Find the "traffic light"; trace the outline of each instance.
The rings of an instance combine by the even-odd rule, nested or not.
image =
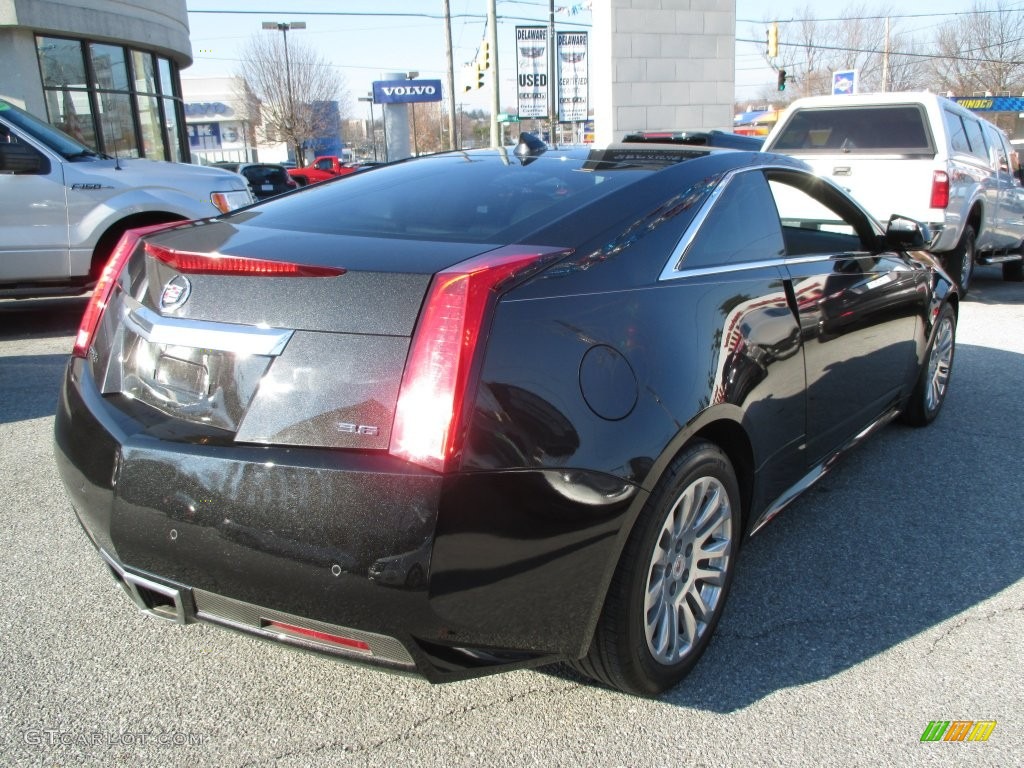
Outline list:
[[[767,54],[769,58],[774,58],[778,56],[778,26],[777,22],[775,22],[768,28],[767,35]]]
[[[478,67],[482,70],[489,70],[491,66],[491,58],[490,41],[485,39],[482,42],[478,57]]]
[[[476,71],[476,80],[475,87],[478,89],[482,89],[485,84],[485,68],[483,68],[478,65]]]
[[[786,87],[787,72],[783,69],[779,69],[777,77],[777,90],[781,92],[781,91],[785,91]]]

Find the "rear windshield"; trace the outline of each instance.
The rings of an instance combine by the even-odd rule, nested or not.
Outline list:
[[[362,236],[473,243],[518,242],[544,225],[616,190],[640,180],[667,163],[660,162],[652,166],[634,159],[609,162],[604,154],[597,161],[585,151],[551,152],[524,162],[512,154],[492,150],[438,155],[349,175],[247,210],[249,224],[277,229]],[[675,162],[687,156],[681,151]]]
[[[288,177],[286,170],[282,167],[276,166],[250,166],[243,169],[243,174],[251,184],[286,184]]]
[[[794,113],[769,149],[775,151],[796,154],[803,152],[810,154],[824,151],[856,154],[863,153],[935,154],[923,109],[915,105],[894,105],[890,106],[865,106],[834,108],[801,109]]]

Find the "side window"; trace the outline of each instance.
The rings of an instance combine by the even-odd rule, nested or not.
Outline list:
[[[986,126],[986,135],[990,150],[990,161],[994,169],[1004,172],[1010,172],[1010,163],[1003,137],[993,128]]]
[[[951,149],[956,152],[967,153],[971,151],[966,132],[961,119],[959,115],[944,110],[943,115],[949,137]]]
[[[34,148],[20,140],[17,135],[9,131],[6,126],[0,125],[0,174],[26,175],[45,174],[50,172],[50,164],[48,159]]]
[[[767,185],[761,171],[740,172],[730,179],[700,226],[698,233],[687,249],[682,260],[681,269],[707,268],[725,265],[778,259],[782,255],[783,245],[779,224]]]
[[[978,120],[970,118],[963,118],[963,122],[971,149],[971,153],[987,163],[989,160],[987,149],[980,122]]]
[[[827,255],[871,250],[870,243],[874,230],[865,216],[836,191],[812,175],[781,171],[769,173],[769,185],[778,210],[787,257],[810,255]]]
[[[330,160],[326,159],[322,159],[316,163],[316,168],[320,170],[328,171],[332,169],[332,164]]]

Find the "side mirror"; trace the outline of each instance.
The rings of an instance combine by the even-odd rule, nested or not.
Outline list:
[[[885,236],[885,244],[887,248],[898,250],[926,248],[932,239],[932,235],[927,225],[897,214],[892,216],[887,224]]]
[[[45,174],[50,172],[50,164],[48,159],[33,148],[23,143],[16,142],[12,143],[0,143],[0,173],[7,174],[22,175]]]

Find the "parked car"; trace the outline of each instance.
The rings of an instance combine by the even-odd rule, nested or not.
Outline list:
[[[298,184],[289,177],[288,170],[282,165],[276,164],[258,163],[216,162],[214,166],[240,174],[245,177],[254,196],[260,200],[275,196],[298,188]]]
[[[111,572],[141,609],[183,624],[201,620],[346,659],[443,681],[565,660],[604,684],[646,696],[671,687],[698,661],[720,619],[744,538],[755,533],[864,437],[896,417],[923,426],[940,414],[953,364],[958,294],[921,246],[929,234],[903,218],[882,229],[862,207],[799,161],[779,155],[663,145],[552,150],[524,145],[518,150],[459,151],[396,163],[255,206],[225,219],[125,235],[82,323],[62,386],[55,424],[56,462],[77,516]]]
[[[707,146],[728,148],[752,151],[760,150],[764,142],[764,137],[744,135],[714,129],[706,131],[644,131],[628,134],[623,138],[623,143],[667,143],[697,146]]]
[[[353,173],[358,169],[353,165],[342,161],[338,156],[318,156],[310,166],[291,169],[288,171],[292,178],[300,187]]]
[[[118,158],[101,155],[42,120],[0,98],[0,246],[0,297],[13,298],[79,294],[94,284],[118,240],[127,229],[168,221],[211,217],[254,202],[243,177],[223,170],[144,159]]]
[[[948,99],[931,93],[886,93],[800,98],[785,111],[764,143],[764,151],[785,153],[809,162],[817,172],[849,190],[881,222],[897,212],[927,223],[935,238],[929,245],[957,281],[961,294],[967,292],[975,264],[1001,264],[1005,280],[1024,280],[1022,245],[1024,241],[1024,189],[1010,162],[1011,146],[1000,129]]]

